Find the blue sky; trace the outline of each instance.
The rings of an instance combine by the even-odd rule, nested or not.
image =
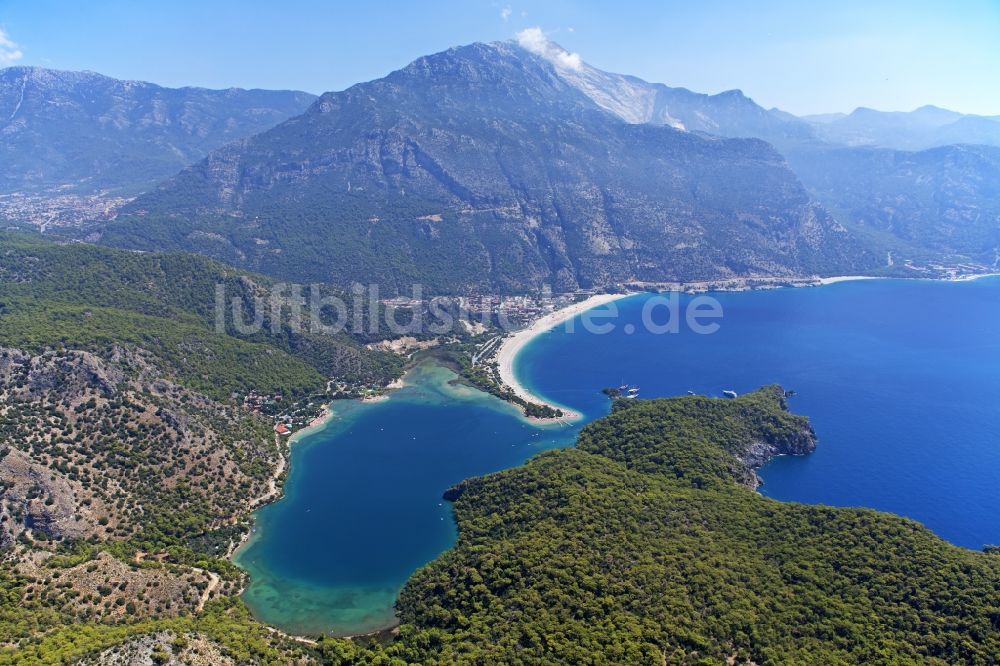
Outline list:
[[[64,0],[0,0],[0,65],[25,64],[67,69],[88,69],[121,78],[140,79],[170,86],[293,88],[317,92],[342,89],[354,83],[377,78],[419,56],[464,43],[511,38],[520,29],[539,26],[551,38],[596,67],[709,93],[738,87],[767,107],[776,106],[797,114],[850,110],[857,106],[904,111],[929,103],[971,113],[1000,115],[1000,0],[964,0],[932,2],[690,1],[603,2],[471,0],[348,3],[344,2],[197,0],[71,2]]]

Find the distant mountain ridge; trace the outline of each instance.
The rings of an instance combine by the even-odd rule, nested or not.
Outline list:
[[[707,95],[600,70],[536,33],[511,42],[465,46],[425,57],[382,79],[324,95],[304,111],[311,96],[295,93],[164,88],[89,74],[22,68],[0,70],[0,154],[11,157],[0,171],[0,218],[46,226],[83,226],[82,237],[133,249],[186,249],[284,278],[338,282],[370,281],[398,290],[416,282],[443,292],[534,290],[544,284],[563,290],[620,283],[893,270],[912,260],[985,271],[995,264],[1000,240],[1000,215],[990,187],[996,171],[987,133],[1000,122],[928,106],[906,114],[869,110],[804,118],[762,107],[738,90]],[[960,149],[953,145],[974,130],[985,145]],[[920,152],[890,147],[947,141],[948,145]],[[292,98],[293,111],[274,101]]]
[[[815,197],[829,207],[837,219],[851,227],[882,235],[888,251],[894,250],[898,260],[908,256],[943,261],[970,261],[994,271],[1000,264],[1000,148],[983,145],[949,145],[918,151],[903,151],[874,147],[831,147],[801,152],[791,151],[787,153],[790,164]]]
[[[422,58],[382,79],[324,95],[305,113],[253,138],[225,146],[132,203],[104,233],[103,242],[136,249],[187,248],[275,275],[297,280],[370,281],[400,288],[417,281],[436,291],[529,290],[548,284],[557,289],[599,286],[625,281],[685,280],[760,274],[787,275],[868,268],[875,261],[807,194],[776,150],[756,139],[729,139],[677,130],[665,123],[631,123],[594,100],[594,94],[543,57],[511,42],[464,46]],[[702,95],[656,88],[661,118],[690,123],[698,117],[691,106],[664,106],[663,96],[702,100]],[[643,90],[647,85],[609,74],[606,80]],[[709,100],[744,105],[743,96],[721,95]]]
[[[911,112],[887,112],[861,107],[850,114],[833,113],[799,117],[777,109],[765,109],[737,89],[710,95],[645,81],[637,77],[607,72],[594,68],[558,45],[536,34],[530,38],[520,38],[521,45],[551,62],[561,78],[591,98],[595,103],[630,123],[664,124],[680,129],[705,132],[722,136],[763,138],[779,147],[820,142],[850,146],[871,146],[905,150],[917,150],[961,143],[1000,146],[1000,116],[983,116],[959,113],[928,104]]]
[[[1000,117],[968,115],[928,105],[909,112],[883,112],[861,107],[850,114],[829,114],[800,118],[776,109],[766,110],[737,90],[707,96],[594,69],[550,42],[530,45],[553,63],[560,75],[600,105],[628,122],[660,124],[723,136],[754,137],[769,141],[788,159],[789,165],[815,199],[825,206],[870,249],[886,256],[886,268],[897,269],[911,259],[927,262],[965,263],[965,270],[995,270],[1000,256],[1000,181]],[[914,267],[901,274],[926,275],[926,268]]]
[[[890,148],[900,150],[920,150],[954,144],[978,144],[999,147],[1000,143],[1000,116],[967,115],[933,106],[927,105],[910,112],[887,112],[861,107],[849,114],[828,114],[804,117],[812,126],[819,138],[827,142],[850,146],[866,146]]]
[[[198,159],[227,142],[257,133],[303,111],[316,96],[302,92],[231,89],[167,88],[140,81],[124,81],[89,72],[69,72],[33,67],[11,67],[0,70],[0,193],[33,192],[57,188],[62,192],[89,193],[105,190],[135,194]]]
[[[703,132],[727,137],[760,138],[780,146],[789,142],[814,141],[816,137],[811,127],[801,119],[776,109],[766,110],[738,90],[729,90],[713,95],[698,93],[686,89],[648,82],[638,77],[608,72],[595,68],[557,44],[546,39],[541,33],[528,30],[519,34],[518,43],[525,49],[550,62],[560,78],[583,93],[596,104],[627,122],[665,125],[683,130]]]

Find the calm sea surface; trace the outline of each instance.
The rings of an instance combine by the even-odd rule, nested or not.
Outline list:
[[[243,597],[259,618],[292,633],[309,634],[328,632],[345,635],[368,632],[393,624],[393,602],[407,577],[453,544],[456,532],[449,505],[440,498],[444,490],[465,478],[516,466],[542,449],[571,443],[575,429],[531,426],[511,405],[480,392],[449,384],[456,376],[442,367],[423,365],[407,375],[408,385],[380,403],[338,402],[335,419],[324,428],[293,443],[291,465],[283,499],[256,512],[256,533],[238,553],[235,561],[250,572],[251,582]]]
[[[1000,279],[969,282],[865,281],[819,287],[714,295],[725,310],[718,333],[699,336],[683,326],[677,334],[652,334],[641,323],[648,295],[619,300],[613,332],[600,335],[561,327],[534,340],[518,357],[516,371],[524,383],[545,397],[585,413],[587,421],[605,415],[609,404],[599,389],[626,383],[640,387],[642,399],[694,392],[718,396],[725,388],[743,392],[774,382],[796,391],[791,410],[811,417],[820,445],[811,456],[778,458],[763,470],[764,493],[779,499],[877,508],[919,519],[944,538],[970,549],[1000,541]],[[464,478],[517,465],[541,449],[570,444],[577,428],[536,428],[499,400],[448,383],[454,376],[439,367],[423,366],[408,376],[409,386],[382,402],[338,405],[338,417],[329,426],[295,443],[285,499],[258,511],[257,532],[236,560],[252,574],[245,598],[260,619],[297,633],[360,633],[392,624],[392,602],[408,575],[454,543],[455,529],[441,491]],[[653,318],[662,324],[666,313],[659,307]]]

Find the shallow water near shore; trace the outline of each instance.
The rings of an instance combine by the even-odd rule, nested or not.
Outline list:
[[[235,558],[252,576],[244,598],[259,619],[296,634],[358,634],[393,625],[393,602],[409,575],[454,544],[456,533],[450,507],[440,493],[465,478],[515,466],[542,449],[571,444],[582,424],[606,414],[609,403],[599,389],[624,383],[639,386],[642,399],[697,392],[717,396],[728,388],[742,393],[775,382],[799,393],[789,401],[792,411],[810,416],[819,438],[819,448],[810,456],[778,458],[762,470],[764,493],[777,499],[879,508],[917,519],[951,542],[975,549],[1000,537],[1000,278],[958,283],[888,280],[841,283],[817,288],[714,294],[725,308],[720,331],[712,335],[647,333],[641,324],[641,309],[651,296],[641,294],[618,301],[614,332],[598,336],[577,325],[570,334],[563,325],[532,340],[518,356],[514,369],[523,385],[542,396],[585,415],[574,427],[539,426],[525,421],[510,405],[471,389],[450,384],[455,375],[440,367],[425,364],[407,376],[407,386],[379,403],[338,403],[334,420],[294,444],[285,498],[257,512],[257,532]]]
[[[256,512],[256,531],[234,560],[249,572],[251,581],[243,597],[258,618],[291,633],[351,635],[379,630],[394,625],[393,603],[408,576],[455,543],[456,533],[450,505],[440,497],[447,488],[466,478],[515,466],[542,449],[571,443],[576,430],[552,425],[539,427],[526,421],[510,404],[464,386],[449,384],[456,376],[442,367],[425,364],[407,375],[407,385],[380,402],[337,402],[332,420],[292,444],[291,466],[282,499]]]

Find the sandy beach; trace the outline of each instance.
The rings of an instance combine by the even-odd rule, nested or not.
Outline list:
[[[405,385],[405,375],[404,375],[385,386],[383,390],[377,394],[369,395],[360,398],[360,402],[378,402],[386,400],[389,398],[391,392],[403,388]]]
[[[923,277],[919,276],[909,277],[898,277],[895,279],[924,280],[950,282],[962,282],[978,280],[980,279],[1000,276],[1000,273],[972,273],[959,275],[952,277]],[[893,279],[893,276],[831,276],[833,277],[820,278],[817,284],[824,285],[833,284],[842,282],[862,280]]]
[[[868,276],[854,275],[852,276],[834,276],[821,278],[817,281],[821,285],[827,285],[844,282],[864,280],[883,279],[875,276]]]
[[[599,294],[555,311],[538,319],[529,326],[504,339],[496,355],[501,381],[519,397],[529,402],[543,405],[562,410],[564,416],[557,420],[570,421],[580,419],[581,415],[563,406],[552,404],[533,394],[517,381],[513,368],[514,360],[521,349],[535,337],[546,332],[588,310],[625,297],[631,294]]]

